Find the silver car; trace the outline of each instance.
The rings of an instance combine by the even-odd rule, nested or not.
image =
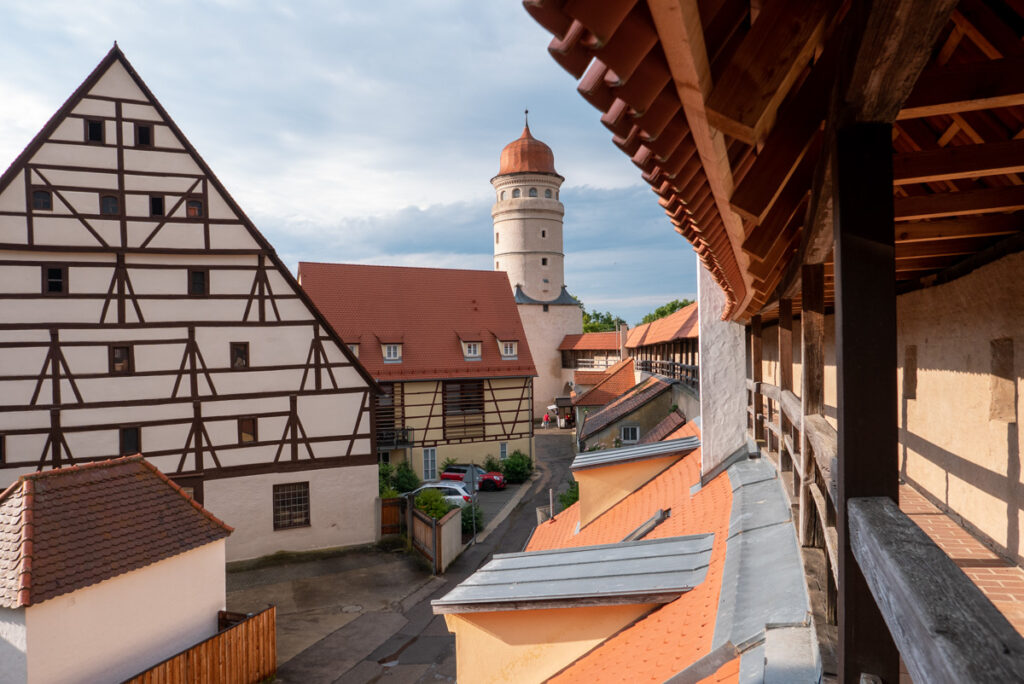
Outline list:
[[[472,501],[472,497],[468,487],[460,481],[444,481],[427,483],[412,492],[414,497],[428,489],[435,489],[440,490],[446,501],[451,505],[468,506]]]

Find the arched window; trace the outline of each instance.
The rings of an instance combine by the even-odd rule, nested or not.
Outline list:
[[[116,196],[109,195],[100,197],[100,213],[104,215],[116,215],[120,213],[119,205],[119,201]]]
[[[559,193],[556,189],[555,194],[555,199],[557,200],[559,197]]]
[[[545,198],[552,198],[552,193],[551,189],[546,189],[545,192]]]
[[[529,191],[529,197],[533,198],[538,196],[538,193],[536,188],[530,188]]]
[[[506,191],[502,191],[500,194],[500,198],[501,200],[505,200],[506,198]]]
[[[520,189],[517,188],[513,190],[512,195],[513,198],[518,198],[522,195]]]

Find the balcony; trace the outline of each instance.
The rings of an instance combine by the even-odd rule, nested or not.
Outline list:
[[[414,443],[412,428],[396,428],[392,429],[378,429],[376,434],[377,450],[382,451],[412,447]]]
[[[645,359],[647,360],[636,360],[637,369],[642,372],[647,372],[679,380],[693,389],[699,391],[699,366],[672,361]]]

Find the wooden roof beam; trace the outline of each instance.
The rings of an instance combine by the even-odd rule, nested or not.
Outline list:
[[[924,219],[975,214],[984,214],[1024,210],[1024,186],[1008,186],[1008,187],[916,196],[894,199],[895,217],[897,221],[912,221]],[[897,232],[901,231],[901,226],[897,224]]]
[[[779,107],[799,76],[823,41],[831,4],[814,0],[777,0],[763,8],[729,63],[707,101],[708,116],[712,125],[729,135],[752,145],[761,142],[774,125]]]
[[[913,242],[953,239],[964,237],[987,237],[1011,234],[1024,231],[1024,213],[992,214],[977,216],[969,216],[923,221],[900,222],[896,227],[896,245]]]
[[[907,119],[1018,105],[1024,104],[1024,57],[1017,56],[978,63],[958,64],[931,68],[924,71],[896,119]]]
[[[898,185],[931,182],[961,178],[971,178],[994,175],[1024,172],[1024,140],[1010,140],[976,145],[955,146],[931,150],[893,155],[894,183]]]

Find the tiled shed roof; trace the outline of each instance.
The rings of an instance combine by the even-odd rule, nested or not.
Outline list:
[[[634,363],[632,358],[627,358],[607,369],[605,378],[592,387],[586,392],[576,398],[572,403],[577,406],[603,406],[629,390],[635,385]]]
[[[652,399],[669,390],[676,381],[656,376],[651,376],[625,393],[618,397],[598,411],[587,415],[583,424],[580,437],[584,439],[636,410]]]
[[[0,606],[12,608],[32,605],[161,561],[228,536],[233,529],[207,511],[141,456],[133,456],[23,475],[0,495]]]
[[[359,344],[359,359],[374,378],[385,381],[469,377],[520,377],[537,375],[506,272],[301,262],[299,266],[300,284],[345,342]],[[400,363],[384,363],[381,343],[402,342],[402,359]],[[465,360],[461,341],[481,341],[481,360]],[[502,358],[499,341],[518,341],[518,359]]]
[[[619,333],[615,331],[595,332],[576,334],[570,334],[565,336],[558,348],[559,351],[577,350],[588,351],[599,351],[603,350],[614,351],[619,350]]]
[[[666,439],[681,426],[686,422],[686,416],[678,409],[673,411],[646,434],[642,436],[638,443],[641,444],[656,442]]]
[[[692,303],[663,318],[633,328],[627,334],[626,347],[630,349],[655,344],[670,342],[682,339],[697,339],[699,331],[697,309],[697,303]]]

